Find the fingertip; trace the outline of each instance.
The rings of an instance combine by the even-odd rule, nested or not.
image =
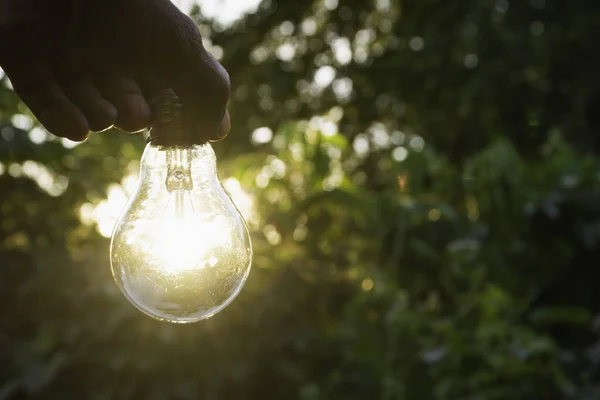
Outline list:
[[[39,120],[49,132],[57,136],[66,138],[73,141],[82,141],[86,139],[90,131],[90,128],[87,120],[80,111],[73,107],[66,107],[58,104],[44,110],[38,117]]]
[[[116,126],[123,131],[132,133],[141,131],[147,127],[151,118],[151,113],[149,105],[141,95],[133,94],[119,96],[115,101],[115,105],[118,111]]]
[[[90,130],[97,132],[101,132],[106,130],[110,128],[115,125],[118,115],[117,109],[111,104],[105,100],[101,100],[95,103],[95,107],[89,111],[90,115],[89,120]]]

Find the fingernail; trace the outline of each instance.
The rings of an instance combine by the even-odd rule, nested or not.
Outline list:
[[[78,135],[66,136],[67,139],[74,142],[82,142],[88,139],[89,133],[89,132],[84,135]]]
[[[86,139],[90,131],[90,130],[87,120],[81,112],[75,108],[59,108],[53,107],[41,113],[38,119],[46,128],[50,132],[57,136],[66,138],[73,141],[82,141]]]
[[[220,124],[217,132],[219,139],[221,139],[225,138],[228,134],[231,128],[231,123],[230,116],[228,110],[226,110],[225,115]]]
[[[97,132],[101,132],[105,131],[109,129],[115,124],[117,117],[117,111],[115,107],[111,104],[105,101],[95,103],[95,107],[90,114],[89,122],[91,130]]]

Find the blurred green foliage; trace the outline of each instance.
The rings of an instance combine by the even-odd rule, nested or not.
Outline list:
[[[600,124],[600,59],[595,55],[600,31],[600,3],[592,0],[465,1],[419,0],[264,0],[257,11],[228,28],[203,18],[197,7],[193,13],[210,46],[231,73],[233,130],[227,141],[215,145],[222,178],[235,177],[254,199],[250,219],[255,251],[254,269],[239,299],[216,317],[192,326],[174,326],[154,321],[135,310],[119,293],[110,276],[107,241],[91,222],[83,223],[79,211],[106,198],[108,187],[134,172],[144,144],[143,138],[114,132],[92,135],[86,143],[70,148],[29,123],[28,111],[17,100],[5,78],[0,86],[0,313],[0,399],[345,399],[472,399],[600,399],[600,295],[595,289],[600,277],[600,163],[597,140]]]

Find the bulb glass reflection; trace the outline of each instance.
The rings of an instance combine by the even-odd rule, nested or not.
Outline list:
[[[115,228],[111,244],[111,266],[116,283],[129,301],[143,312],[157,319],[177,323],[195,322],[210,317],[224,308],[239,294],[249,273],[252,255],[251,243],[245,222],[217,178],[215,154],[210,144],[186,146],[162,146],[150,143],[144,151],[138,185]]]

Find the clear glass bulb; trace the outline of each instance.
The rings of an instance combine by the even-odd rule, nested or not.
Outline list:
[[[216,169],[216,157],[210,144],[182,146],[166,146],[149,143],[144,151],[138,185],[114,230],[111,245],[111,266],[116,283],[129,301],[143,312],[157,319],[177,323],[191,323],[210,317],[224,308],[239,294],[249,274],[252,255],[251,243],[245,221],[219,182]]]

